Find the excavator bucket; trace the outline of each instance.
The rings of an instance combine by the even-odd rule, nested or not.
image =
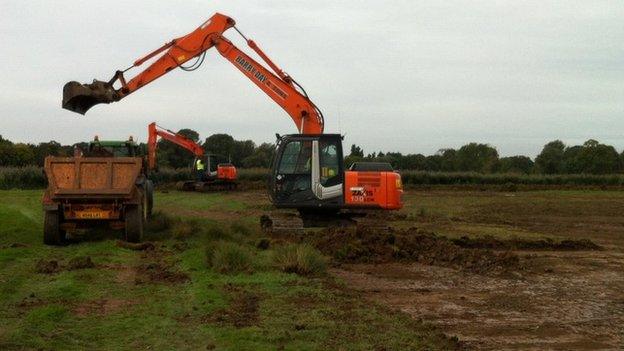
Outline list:
[[[90,84],[83,84],[73,81],[66,83],[63,89],[63,97],[62,106],[63,108],[84,115],[92,106],[102,103],[110,103],[120,100],[119,95],[112,85],[106,82],[95,80]]]

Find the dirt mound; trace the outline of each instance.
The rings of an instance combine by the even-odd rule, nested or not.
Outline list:
[[[137,268],[136,273],[135,283],[140,284],[148,282],[153,283],[163,283],[178,284],[186,282],[191,278],[185,273],[172,270],[171,267],[165,265],[159,262],[140,264]]]
[[[132,250],[139,251],[149,250],[153,250],[155,249],[155,245],[154,244],[150,242],[134,243],[127,242],[125,241],[117,240],[116,245],[118,247],[120,247]]]
[[[73,270],[90,268],[94,268],[95,264],[92,262],[91,257],[87,256],[78,256],[69,260],[67,269],[69,270]]]
[[[229,307],[216,311],[205,319],[206,322],[218,323],[220,324],[231,325],[237,328],[242,328],[257,325],[259,320],[259,310],[260,296],[252,292],[235,287],[229,285],[229,289],[230,299]]]
[[[360,229],[356,231],[339,228],[330,228],[315,235],[313,240],[316,247],[326,254],[331,256],[340,262],[351,263],[382,263],[396,261],[414,261],[426,264],[456,268],[481,273],[496,271],[516,270],[520,268],[520,261],[518,256],[511,252],[495,252],[491,250],[462,248],[446,238],[414,228],[403,230],[391,229],[387,231],[380,231],[372,229]]]
[[[30,295],[24,298],[19,302],[17,306],[20,308],[28,309],[44,305],[46,304],[46,301],[45,301],[38,297],[33,293],[30,294]]]
[[[549,238],[545,239],[534,240],[518,238],[514,238],[507,240],[498,239],[491,236],[485,236],[476,238],[472,238],[465,236],[458,239],[452,239],[453,243],[463,248],[469,248],[473,249],[478,248],[485,249],[508,250],[582,250],[602,250],[602,247],[587,239],[574,240],[568,239],[559,241],[555,241]]]
[[[60,266],[57,260],[48,260],[40,259],[36,262],[35,267],[35,271],[38,273],[47,274],[51,274],[59,272],[61,267]]]

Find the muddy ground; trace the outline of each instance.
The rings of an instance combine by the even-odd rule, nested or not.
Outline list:
[[[409,214],[402,224],[419,227],[450,236],[448,241],[465,250],[479,250],[473,252],[495,258],[499,255],[518,257],[517,264],[504,265],[502,270],[466,269],[461,253],[457,264],[418,259],[410,260],[401,259],[376,261],[344,260],[331,271],[349,287],[360,292],[364,298],[404,312],[416,318],[432,322],[449,335],[455,335],[470,348],[481,350],[624,350],[624,227],[621,212],[615,214],[624,204],[620,198],[617,203],[610,199],[593,199],[579,195],[569,199],[561,198],[559,205],[554,197],[537,195],[513,194],[506,199],[505,194],[437,194],[443,202],[436,206],[433,193],[412,194],[429,197],[426,208],[418,210],[416,215]],[[505,239],[478,234],[482,228]],[[472,195],[472,207],[462,207],[467,197]],[[445,249],[458,250],[446,242]]]
[[[537,252],[520,254],[531,254],[546,267],[547,274],[519,273],[517,277],[486,275],[417,263],[345,264],[331,271],[350,287],[359,291],[368,299],[400,310],[416,318],[430,321],[439,326],[448,335],[454,335],[473,348],[483,350],[617,350],[624,348],[624,275],[622,271],[623,254],[599,252]]]
[[[457,336],[468,349],[487,350],[624,350],[624,192],[551,191],[505,192],[428,190],[406,192],[405,208],[391,218],[394,233],[377,235],[370,231],[352,236],[348,231],[316,232],[310,241],[333,260],[331,272],[348,289],[353,289],[364,298],[434,324],[449,336]],[[270,207],[264,193],[251,191],[232,194],[233,198],[246,205],[241,214],[259,216]],[[193,214],[218,219],[230,218],[232,213],[214,211]]]

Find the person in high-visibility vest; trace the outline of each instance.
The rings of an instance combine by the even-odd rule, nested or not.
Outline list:
[[[204,174],[205,166],[201,159],[199,158],[198,158],[195,163],[196,175],[198,180],[201,181],[203,180]]]

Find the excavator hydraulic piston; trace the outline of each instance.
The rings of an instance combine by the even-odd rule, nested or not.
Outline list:
[[[118,93],[110,83],[97,80],[95,80],[90,84],[84,84],[74,81],[66,83],[63,88],[63,93],[62,108],[84,115],[89,109],[98,104],[103,103],[108,104],[119,100],[120,98]]]

